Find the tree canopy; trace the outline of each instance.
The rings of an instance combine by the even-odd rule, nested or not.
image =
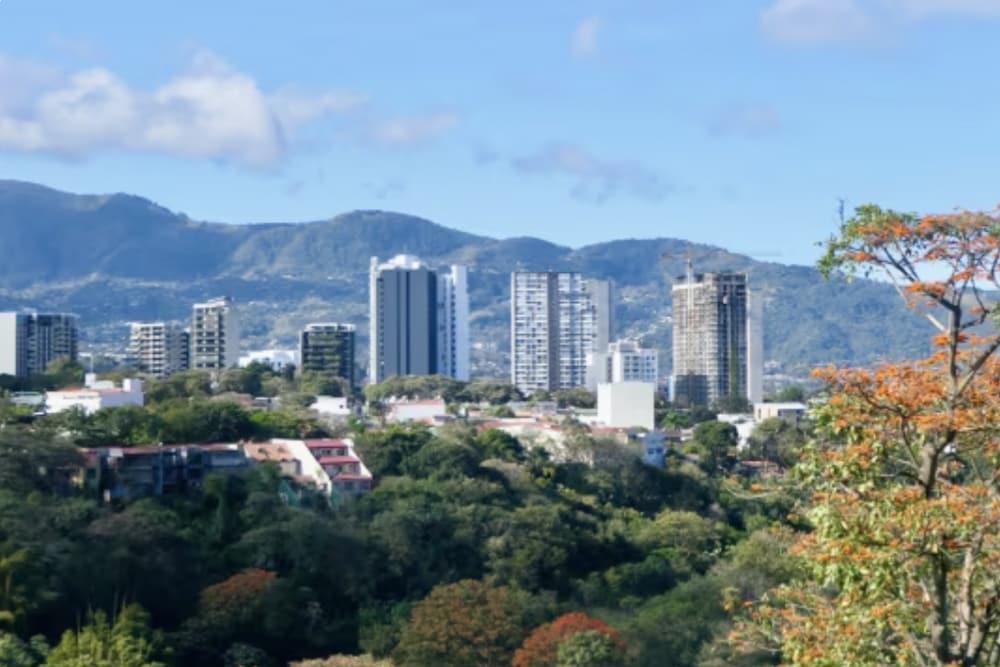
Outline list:
[[[815,375],[828,384],[829,399],[815,412],[820,437],[804,456],[797,473],[809,487],[811,502],[802,509],[811,529],[800,536],[792,550],[809,574],[769,593],[742,628],[742,640],[772,645],[787,665],[1000,665],[1000,487],[1000,444],[996,426],[1000,421],[1000,336],[995,325],[1000,308],[991,295],[1000,287],[1000,218],[996,214],[966,212],[921,216],[861,206],[828,243],[820,267],[826,274],[880,275],[893,283],[910,306],[928,318],[935,331],[928,357],[869,368],[820,368]]]

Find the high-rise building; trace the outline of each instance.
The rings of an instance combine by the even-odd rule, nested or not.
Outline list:
[[[746,273],[714,273],[696,274],[689,268],[687,275],[672,287],[673,311],[673,383],[674,399],[680,403],[696,405],[709,405],[721,399],[742,398],[755,403],[762,399],[762,365],[761,310],[758,304],[753,305]]]
[[[469,306],[467,284],[467,266],[452,265],[447,273],[439,274],[438,281],[438,350],[439,356],[438,373],[463,381],[468,381],[470,376]]]
[[[129,361],[139,370],[154,377],[161,378],[188,368],[190,364],[190,333],[175,323],[161,321],[157,322],[136,322],[131,324],[128,352]]]
[[[609,344],[604,352],[596,351],[588,355],[587,388],[595,392],[600,383],[637,382],[658,384],[658,350],[641,347],[637,340],[621,340]]]
[[[538,390],[552,391],[586,385],[587,375],[587,354],[606,349],[611,337],[613,307],[610,282],[584,279],[579,272],[513,272],[511,278],[511,382],[521,391],[529,394]]]
[[[465,267],[452,266],[448,273],[438,273],[413,256],[400,254],[384,264],[376,257],[372,257],[370,267],[370,362],[369,377],[372,382],[380,382],[391,376],[440,374],[467,381],[469,376],[469,340],[468,299]]]
[[[240,335],[238,315],[232,299],[228,297],[221,297],[202,303],[194,304],[190,348],[190,367],[195,369],[218,370],[237,366],[239,359]]]
[[[16,312],[0,312],[0,373],[22,377],[44,373],[51,362],[58,358],[67,358],[73,361],[78,360],[78,319],[76,315],[60,313]]]
[[[326,323],[310,323],[300,332],[299,361],[301,370],[338,377],[347,381],[353,390],[355,375],[355,326],[350,324]]]

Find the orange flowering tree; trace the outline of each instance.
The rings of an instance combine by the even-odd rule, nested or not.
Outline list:
[[[570,638],[581,633],[596,633],[604,639],[607,647],[620,658],[624,656],[625,645],[617,630],[611,626],[582,612],[570,612],[533,630],[514,654],[512,667],[558,667],[560,646]]]
[[[814,374],[829,383],[829,400],[815,411],[820,434],[795,471],[813,493],[804,514],[813,529],[799,538],[793,552],[807,565],[810,577],[775,590],[750,607],[734,638],[742,642],[767,643],[786,665],[846,666],[875,665],[1000,665],[1000,371],[996,292],[1000,287],[1000,215],[967,212],[919,217],[868,206],[860,207],[828,243],[820,267],[824,273],[879,274],[893,283],[910,306],[927,316],[936,331],[927,358],[868,369],[819,368]]]

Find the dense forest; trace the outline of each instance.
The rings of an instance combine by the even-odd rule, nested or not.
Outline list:
[[[103,503],[94,491],[67,484],[63,471],[79,465],[80,447],[133,442],[251,439],[325,431],[293,402],[281,412],[256,412],[211,395],[201,376],[188,372],[150,386],[149,405],[29,419],[8,404],[0,416],[0,665],[247,667],[275,667],[306,659],[328,659],[310,664],[480,665],[681,665],[772,664],[767,654],[732,655],[727,639],[732,611],[790,577],[788,512],[794,499],[784,493],[756,494],[732,470],[733,428],[710,421],[698,427],[687,451],[673,450],[664,469],[643,464],[634,449],[577,431],[575,447],[593,464],[551,461],[542,449],[528,450],[512,436],[460,421],[438,428],[350,424],[357,449],[377,479],[376,489],[364,497],[335,503],[303,487],[290,494],[277,468],[265,463],[239,475],[213,476],[185,494]],[[759,439],[764,455],[788,438],[780,425]],[[223,390],[262,380],[231,373]],[[264,384],[289,380],[263,373]]]

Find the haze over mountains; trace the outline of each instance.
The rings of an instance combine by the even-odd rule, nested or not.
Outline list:
[[[670,322],[670,279],[684,272],[685,253],[690,249],[697,271],[746,271],[753,287],[765,293],[765,356],[793,373],[804,373],[809,366],[829,362],[863,364],[885,357],[900,358],[926,353],[929,327],[905,309],[890,286],[862,280],[824,282],[813,268],[758,261],[720,249],[669,238],[617,240],[573,249],[535,238],[494,239],[450,229],[411,215],[380,211],[356,211],[316,222],[231,225],[194,221],[135,195],[75,195],[24,182],[0,180],[0,307],[66,310],[79,313],[86,343],[124,350],[127,321],[151,319],[189,319],[191,302],[227,293],[239,300],[245,349],[295,345],[298,328],[310,321],[344,321],[359,324],[363,346],[367,319],[367,272],[370,257],[409,252],[434,265],[469,264],[474,373],[504,377],[509,340],[509,274],[511,270],[578,270],[589,276],[614,280],[618,288],[617,331],[620,336],[638,336],[660,349],[665,371],[669,366]]]

